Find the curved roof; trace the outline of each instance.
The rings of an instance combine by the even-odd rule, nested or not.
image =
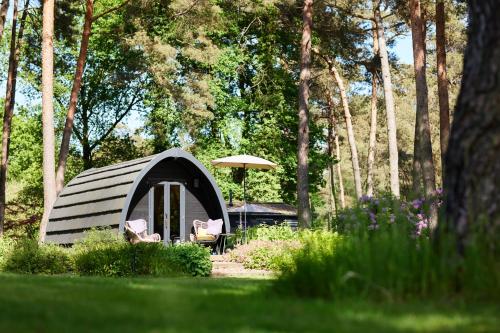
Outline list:
[[[63,244],[69,244],[82,237],[84,231],[93,227],[111,226],[123,232],[124,224],[134,199],[134,194],[149,171],[163,161],[170,159],[187,161],[189,166],[194,165],[210,184],[216,195],[220,206],[227,230],[229,230],[229,219],[222,194],[210,172],[192,155],[178,148],[173,148],[159,154],[99,168],[90,169],[83,172],[70,181],[60,193],[50,214],[45,241]]]

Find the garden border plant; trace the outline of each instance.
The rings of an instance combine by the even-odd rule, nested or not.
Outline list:
[[[498,300],[500,293],[500,265],[495,247],[491,247],[484,237],[492,237],[482,232],[473,232],[463,257],[458,256],[454,237],[443,232],[438,240],[432,239],[426,223],[425,206],[434,203],[439,205],[439,200],[425,202],[418,200],[407,203],[387,197],[381,199],[363,198],[360,204],[339,214],[342,233],[338,235],[319,232],[301,233],[302,248],[294,252],[291,260],[280,267],[279,278],[274,284],[275,289],[288,294],[293,293],[300,296],[328,298],[351,297],[367,297],[377,299],[429,298],[439,294],[443,297],[456,297],[494,299]]]
[[[299,232],[295,231],[286,223],[271,225],[263,224],[248,228],[247,233],[247,244],[241,244],[241,239],[239,244],[237,245],[225,255],[228,260],[241,263],[247,269],[257,269],[278,271],[282,263],[291,259],[291,253],[300,247],[299,236]]]
[[[19,273],[46,274],[76,273],[82,275],[119,276],[133,276],[140,275],[163,276],[189,275],[196,276],[210,276],[212,267],[209,249],[193,243],[189,243],[166,247],[161,243],[142,243],[133,245],[125,241],[123,237],[108,229],[94,229],[86,232],[86,236],[71,248],[65,248],[51,244],[38,244],[35,240],[29,239],[12,240],[0,239],[0,270]]]

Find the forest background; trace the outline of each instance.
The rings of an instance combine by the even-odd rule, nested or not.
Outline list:
[[[297,203],[297,155],[301,36],[303,32],[303,1],[149,0],[140,1],[106,0],[88,0],[84,3],[77,1],[57,1],[55,10],[54,73],[55,149],[58,156],[75,82],[75,74],[87,27],[88,45],[75,107],[75,115],[64,178],[66,182],[85,169],[102,166],[160,152],[173,147],[180,147],[192,153],[213,172],[226,199],[232,191],[236,200],[242,200],[242,171],[237,169],[212,170],[209,163],[214,158],[243,153],[256,155],[275,162],[280,166],[273,172],[248,171],[248,201]],[[391,192],[386,107],[380,55],[374,48],[374,22],[369,17],[376,5],[380,9],[389,57],[397,129],[398,173],[402,198],[412,199],[424,192],[423,181],[414,176],[416,103],[415,69],[411,59],[411,22],[408,1],[344,1],[314,1],[309,109],[310,144],[308,173],[310,201],[315,223],[321,223],[331,218],[336,208],[352,205],[361,194],[376,195]],[[4,102],[4,135],[6,109],[13,108],[8,167],[6,162],[5,229],[14,233],[35,234],[43,212],[41,72],[42,9],[39,2],[2,2],[4,30],[1,42],[1,82],[7,93]],[[424,29],[431,142],[437,189],[441,186],[440,112],[439,108],[436,57],[435,1],[421,1]],[[454,107],[462,76],[462,62],[466,41],[466,7],[461,1],[445,1],[447,74],[451,111]],[[15,83],[12,95],[12,63],[17,54]],[[376,123],[375,144],[371,147],[374,119]],[[356,169],[361,190],[356,185]],[[374,155],[370,166],[370,150]],[[352,162],[357,158],[359,167]]]

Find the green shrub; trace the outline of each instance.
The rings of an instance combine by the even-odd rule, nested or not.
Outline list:
[[[292,228],[286,223],[281,223],[283,224],[271,225],[262,224],[247,229],[247,236],[249,240],[272,241],[280,241],[295,240],[299,238],[299,233],[292,230]]]
[[[47,244],[39,245],[36,240],[28,239],[23,239],[16,242],[16,243],[5,260],[4,269],[11,272],[37,274],[59,274],[69,272],[73,270],[73,262],[68,250],[53,244]]]
[[[210,276],[212,268],[212,263],[210,259],[210,249],[194,243],[183,243],[178,245],[165,248],[170,255],[171,260],[181,268],[183,272],[196,276]]]
[[[85,236],[74,244],[74,248],[99,248],[99,247],[107,244],[122,243],[126,243],[125,238],[121,235],[120,235],[115,231],[110,228],[94,228],[84,232]]]
[[[93,229],[85,232],[85,237],[75,243],[73,247],[73,253],[76,271],[80,274],[85,275],[120,276],[131,275],[130,261],[128,252],[128,245],[125,240],[110,229]]]
[[[277,241],[263,240],[251,240],[246,244],[238,245],[234,250],[230,251],[227,255],[231,261],[242,263],[245,268],[250,269],[277,270],[284,262],[288,262],[292,257],[292,252],[300,247],[299,241],[287,241],[281,240]]]
[[[8,237],[4,236],[3,236],[1,237],[0,238],[0,270],[1,272],[4,268],[5,263],[13,248],[15,244],[14,240]]]
[[[212,268],[209,250],[194,244],[189,243],[166,247],[161,243],[142,243],[134,245],[130,244],[110,230],[93,230],[81,241],[74,245],[75,266],[78,273],[85,275],[120,276],[139,275],[172,276],[170,275],[189,274],[195,276],[209,276]]]

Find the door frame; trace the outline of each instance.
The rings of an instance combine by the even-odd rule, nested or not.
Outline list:
[[[149,234],[153,233],[154,229],[154,190],[155,186],[162,185],[164,190],[163,211],[163,230],[162,241],[165,245],[169,245],[171,243],[170,238],[170,226],[171,222],[170,217],[170,189],[171,185],[179,186],[179,222],[180,238],[181,242],[185,242],[186,234],[185,215],[186,203],[185,186],[183,183],[175,181],[162,181],[151,187],[148,193],[148,232]]]

